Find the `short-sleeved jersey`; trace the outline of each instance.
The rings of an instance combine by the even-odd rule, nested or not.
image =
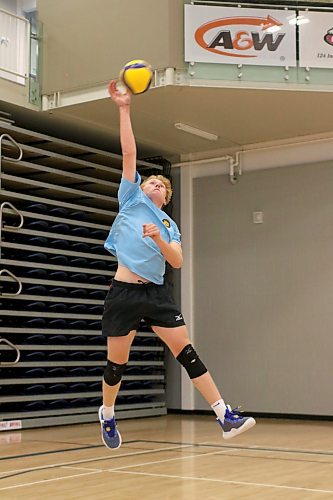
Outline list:
[[[153,240],[149,237],[143,238],[143,224],[152,223],[156,225],[160,230],[161,237],[168,243],[174,241],[180,244],[180,234],[176,223],[162,210],[157,207],[145,194],[140,187],[141,177],[137,172],[134,184],[123,177],[122,177],[118,192],[119,208],[119,212],[112,226],[108,237],[105,242],[105,248],[111,253],[117,257],[119,265],[125,266],[134,273],[156,284],[163,284],[163,279],[165,272],[165,259],[159,248]]]

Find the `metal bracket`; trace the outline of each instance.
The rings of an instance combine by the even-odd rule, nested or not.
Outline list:
[[[0,231],[1,229],[2,228],[12,230],[14,231],[19,229],[23,227],[24,222],[24,218],[21,212],[18,211],[15,206],[11,204],[12,203],[5,201],[7,202],[3,202],[0,206]],[[2,226],[2,219],[3,209],[7,206],[16,214],[20,217],[20,224],[17,226],[10,226],[6,225]]]
[[[239,181],[240,176],[242,175],[242,171],[240,161],[240,151],[236,151],[235,157],[230,156],[229,159],[229,177],[230,183],[234,185],[238,183]]]
[[[44,110],[48,110],[50,111],[56,108],[60,107],[60,91],[58,91],[51,94],[46,95],[46,94],[42,96],[42,109]]]
[[[0,366],[10,366],[14,365],[18,363],[20,359],[20,351],[17,346],[16,346],[8,340],[2,337],[0,337],[0,343],[3,343],[7,345],[11,348],[16,352],[16,358],[14,361],[8,362],[4,362],[0,361]]]
[[[18,162],[22,159],[23,155],[23,151],[19,144],[8,134],[2,134],[0,137],[0,161],[1,159],[1,158],[5,160],[14,162]],[[2,142],[5,138],[7,139],[18,148],[19,152],[19,154],[18,158],[14,158],[10,157],[2,156]]]
[[[0,244],[2,240],[2,229],[4,229],[12,231],[18,231],[23,226],[24,222],[24,218],[22,214],[16,209],[16,207],[9,202],[5,201],[7,202],[3,202],[0,206]],[[4,225],[3,227],[2,223],[3,211],[6,206],[7,206],[15,213],[20,217],[20,222],[18,226],[12,226]],[[0,259],[1,257],[1,244],[0,246]],[[1,143],[0,146],[1,148]]]
[[[166,68],[155,70],[154,75],[154,82],[153,87],[155,88],[162,87],[170,85],[185,85],[187,81],[187,74],[185,70],[178,69],[169,67],[170,68]]]
[[[6,269],[2,269],[0,272],[0,276],[4,274],[6,274],[13,278],[13,280],[17,282],[19,287],[17,292],[13,293],[1,293],[2,296],[5,297],[17,296],[18,295],[22,292],[22,282],[10,271]]]

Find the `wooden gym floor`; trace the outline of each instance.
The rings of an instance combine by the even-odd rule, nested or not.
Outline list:
[[[224,441],[213,416],[172,416],[120,421],[119,426],[123,439],[122,447],[112,453],[101,444],[98,424],[89,424],[0,433],[0,498],[4,500],[15,499],[63,499],[162,500],[166,499],[179,500],[255,500],[306,500],[333,499],[333,427],[332,422],[260,419],[256,427],[234,440]]]

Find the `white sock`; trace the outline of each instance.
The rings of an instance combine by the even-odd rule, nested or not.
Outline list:
[[[114,405],[109,407],[104,405],[103,406],[103,417],[105,420],[109,420],[113,418],[114,416]]]
[[[219,419],[223,422],[225,417],[226,407],[225,403],[223,399],[219,399],[221,400],[216,401],[211,407]]]

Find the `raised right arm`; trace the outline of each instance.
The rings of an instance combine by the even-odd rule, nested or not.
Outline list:
[[[127,180],[131,182],[135,182],[136,164],[136,145],[131,123],[130,112],[130,105],[126,106],[122,106],[119,108],[120,116],[120,137],[123,160],[123,175]]]
[[[132,128],[130,113],[131,96],[129,92],[125,94],[120,93],[116,86],[116,81],[112,80],[109,85],[108,90],[112,100],[119,106],[120,122],[120,138],[123,160],[123,177],[131,182],[135,182],[136,168],[136,159],[137,153],[136,148],[136,144]]]

